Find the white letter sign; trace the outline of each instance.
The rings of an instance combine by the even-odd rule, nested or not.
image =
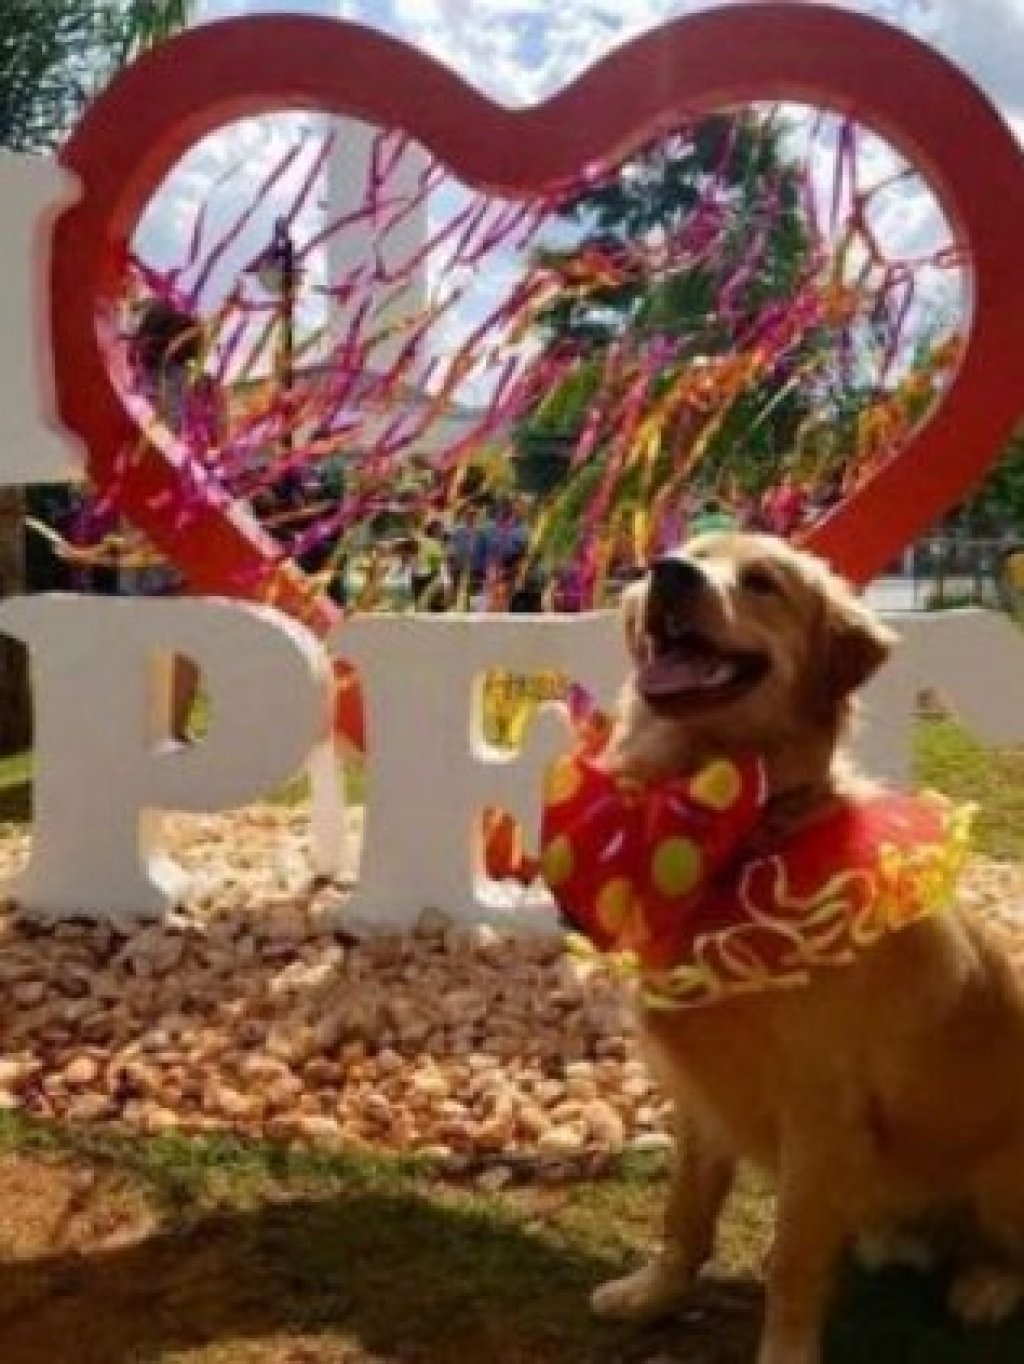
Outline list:
[[[297,622],[269,608],[220,600],[139,600],[53,595],[17,598],[0,605],[0,629],[28,644],[32,663],[35,725],[34,837],[29,867],[7,890],[27,912],[56,917],[80,914],[157,917],[184,891],[181,869],[157,855],[153,814],[157,810],[209,811],[242,804],[265,794],[300,770],[314,744],[327,742],[331,725],[333,681],[327,656],[318,640]],[[210,733],[195,745],[176,744],[169,736],[166,707],[157,704],[161,667],[169,650],[192,659],[199,667],[210,706]]]
[[[0,151],[0,234],[5,262],[4,286],[0,293],[0,485],[65,482],[82,475],[77,441],[61,428],[56,416],[49,320],[49,263],[50,227],[60,212],[79,197],[78,182],[52,159]]]

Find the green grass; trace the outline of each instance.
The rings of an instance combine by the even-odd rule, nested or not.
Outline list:
[[[32,753],[28,751],[0,758],[0,823],[7,821],[23,822],[31,817]]]
[[[993,750],[977,742],[951,720],[922,720],[917,727],[915,747],[915,776],[920,785],[933,787],[958,800],[977,802],[979,809],[976,833],[978,850],[991,857],[1008,860],[1024,860],[1024,748]]]
[[[563,1185],[533,1183],[491,1194],[444,1176],[426,1163],[356,1154],[318,1155],[228,1140],[141,1139],[52,1128],[9,1114],[0,1118],[0,1239],[22,1238],[0,1274],[0,1359],[11,1364],[301,1364],[646,1364],[654,1359],[685,1364],[752,1364],[761,1308],[760,1291],[751,1273],[766,1248],[772,1206],[763,1186],[748,1180],[732,1200],[716,1266],[675,1319],[656,1327],[612,1327],[592,1321],[585,1304],[592,1285],[632,1264],[649,1240],[663,1192],[664,1169],[658,1158],[624,1158],[611,1172]],[[826,1364],[1018,1364],[1024,1356],[1024,1319],[994,1331],[964,1333],[949,1322],[937,1281],[902,1273],[868,1278],[851,1273],[833,1313]],[[74,1218],[63,1217],[58,1245],[34,1241],[26,1183],[37,1203],[67,1200],[67,1187],[78,1190]]]
[[[124,1360],[217,1362],[288,1360],[301,1339],[303,1362],[435,1361],[444,1364],[488,1358],[494,1364],[583,1364],[619,1357],[631,1334],[598,1327],[583,1310],[590,1285],[620,1268],[647,1223],[658,1180],[650,1162],[625,1169],[617,1181],[489,1194],[442,1179],[421,1163],[355,1155],[319,1156],[227,1141],[142,1140],[57,1130],[6,1114],[0,1130],[0,1191],[12,1160],[32,1162],[56,1183],[68,1165],[97,1172],[91,1197],[130,1206],[147,1231],[113,1251],[81,1243],[6,1264],[0,1286],[0,1356],[6,1364],[114,1364]],[[70,1339],[62,1333],[76,1313],[88,1318],[90,1327]],[[618,1228],[614,1239],[604,1236],[610,1215]],[[56,1281],[63,1287],[55,1302],[49,1291]]]
[[[7,788],[31,781],[32,769],[32,755],[28,750],[8,757],[0,758],[0,788]]]

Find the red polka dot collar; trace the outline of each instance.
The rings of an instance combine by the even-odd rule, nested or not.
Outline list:
[[[686,1007],[769,987],[805,983],[812,967],[843,965],[885,933],[906,926],[948,903],[967,851],[971,811],[954,807],[939,796],[886,793],[836,802],[810,823],[782,837],[776,847],[748,846],[765,804],[763,764],[754,756],[713,761],[694,773],[644,786],[604,773],[590,754],[580,753],[558,759],[547,776],[542,834],[542,873],[561,910],[592,952],[602,953],[616,970],[640,978],[646,1002],[655,1007]]]

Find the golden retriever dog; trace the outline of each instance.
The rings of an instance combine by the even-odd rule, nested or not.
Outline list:
[[[1024,999],[1005,960],[978,927],[952,907],[882,939],[848,966],[818,969],[805,986],[735,997],[703,1007],[648,1011],[642,1021],[652,1067],[674,1104],[678,1150],[659,1251],[643,1269],[597,1289],[592,1306],[609,1319],[650,1318],[672,1310],[713,1254],[716,1223],[741,1158],[773,1171],[778,1187],[777,1225],[766,1269],[766,1312],[757,1364],[820,1364],[823,1326],[841,1254],[863,1237],[877,1239],[940,1213],[967,1214],[985,1255],[953,1268],[952,1305],[971,1321],[995,1320],[1014,1308],[1022,1291],[1014,1268],[1024,1231]],[[715,533],[658,562],[623,602],[624,622],[635,667],[605,759],[612,769],[642,778],[685,772],[707,759],[756,749],[764,759],[770,791],[755,845],[864,788],[842,755],[854,694],[886,659],[895,639],[843,582],[816,559],[768,536]]]

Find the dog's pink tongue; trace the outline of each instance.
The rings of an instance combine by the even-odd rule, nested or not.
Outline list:
[[[710,668],[707,659],[664,654],[655,657],[643,665],[639,670],[637,681],[641,694],[650,698],[667,697],[707,685]]]

